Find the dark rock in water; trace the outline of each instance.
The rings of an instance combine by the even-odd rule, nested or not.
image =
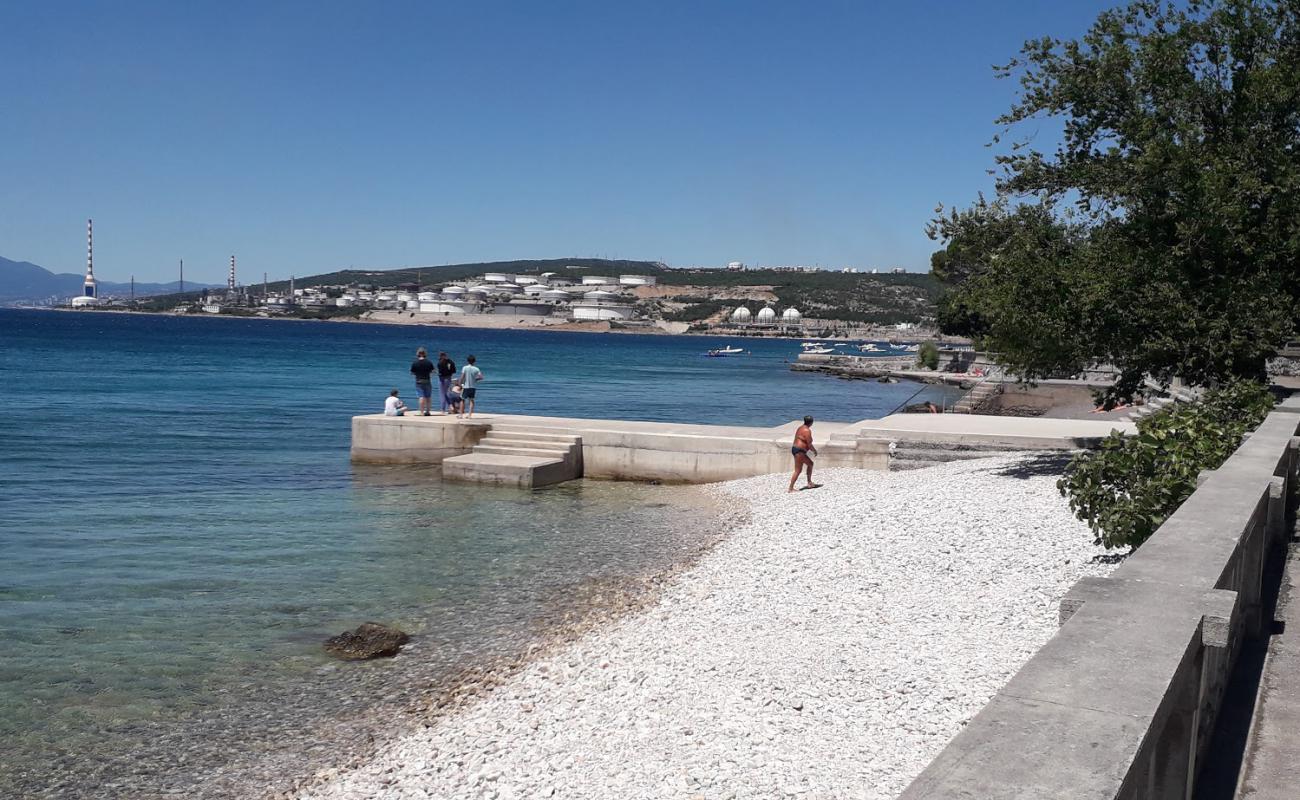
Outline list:
[[[324,645],[326,651],[337,657],[347,660],[361,660],[382,657],[390,657],[397,654],[401,646],[410,641],[409,635],[400,630],[375,623],[367,622],[352,630],[327,639]]]

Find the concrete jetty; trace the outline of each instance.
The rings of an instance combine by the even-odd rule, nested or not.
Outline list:
[[[353,417],[351,457],[357,463],[442,463],[446,478],[531,487],[579,477],[683,483],[705,483],[786,471],[791,468],[790,445],[799,420],[773,427],[731,426],[493,414],[466,419],[440,415],[390,417],[378,414]],[[891,451],[906,443],[971,452],[1004,452],[1008,450],[1071,450],[1092,447],[1113,430],[1132,432],[1132,423],[1107,421],[921,414],[896,414],[882,419],[853,422],[818,421],[813,428],[819,451],[818,466],[890,470]]]

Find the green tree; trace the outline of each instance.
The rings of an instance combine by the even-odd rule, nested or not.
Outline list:
[[[951,288],[939,314],[947,329],[967,329],[1011,368],[1031,378],[1109,361],[1122,371],[1110,401],[1132,396],[1146,374],[1165,382],[1178,375],[1196,384],[1263,376],[1265,360],[1295,332],[1300,285],[1296,270],[1300,249],[1300,5],[1258,0],[1194,0],[1178,5],[1144,0],[1101,14],[1080,41],[1032,40],[998,75],[1019,78],[1020,94],[1009,112],[999,120],[1011,145],[998,156],[997,197],[933,219],[928,232],[946,246],[931,266]],[[1029,138],[1015,138],[1027,122],[1040,128],[1045,117],[1058,119],[1063,133],[1051,153],[1039,150]]]

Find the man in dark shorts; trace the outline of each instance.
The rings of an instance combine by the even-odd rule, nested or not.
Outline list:
[[[438,354],[437,367],[439,382],[440,407],[442,412],[446,413],[449,409],[447,398],[451,389],[452,381],[457,372],[457,367],[444,351]]]
[[[812,416],[804,416],[802,425],[797,429],[791,451],[794,458],[794,472],[789,484],[788,492],[796,491],[794,487],[801,471],[806,467],[807,477],[807,488],[818,488],[822,485],[812,482],[813,461],[809,454],[817,455],[818,451],[813,444],[811,428],[814,421]]]
[[[419,402],[420,413],[425,416],[429,416],[431,408],[432,384],[431,376],[435,369],[435,365],[427,357],[427,350],[422,347],[417,350],[417,357],[410,367],[410,372],[414,375]]]
[[[461,372],[459,381],[462,391],[464,417],[471,417],[475,409],[477,384],[484,379],[483,371],[476,366],[476,359],[474,355],[470,355],[466,358],[467,363]],[[458,417],[462,416],[458,412]]]

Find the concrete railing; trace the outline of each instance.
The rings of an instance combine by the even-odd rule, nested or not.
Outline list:
[[[1266,564],[1284,555],[1296,481],[1300,396],[1282,402],[1219,469],[1202,476],[1197,489],[1142,547],[1108,577],[1081,580],[1060,604],[1060,630],[992,699],[903,793],[903,800],[946,798],[1057,798],[1111,800],[1190,798],[1244,637],[1259,636]]]

